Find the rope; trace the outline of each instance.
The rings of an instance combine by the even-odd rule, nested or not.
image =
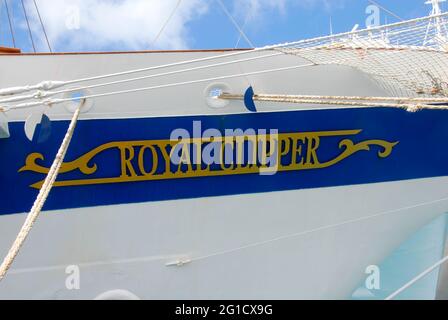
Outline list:
[[[399,16],[378,3],[378,2],[371,0],[367,0],[367,1],[383,10],[384,11],[389,14],[401,21],[404,21],[404,19]]]
[[[0,96],[6,96],[18,94],[35,90],[48,90],[60,87],[66,84],[62,81],[45,81],[35,85],[29,85],[23,86],[13,87],[2,89],[0,89]]]
[[[266,95],[260,94],[253,97],[254,101],[275,102],[284,103],[307,104],[332,105],[362,107],[384,107],[405,109],[410,112],[415,112],[423,109],[448,110],[448,99],[446,98],[424,98],[388,97],[367,97],[331,96],[322,96],[300,95]],[[224,93],[218,97],[219,99],[234,100],[243,100],[245,96],[239,95],[226,94]],[[427,103],[446,103],[447,105],[431,105]],[[373,101],[383,101],[381,102],[371,102]],[[391,103],[390,101],[393,101],[397,103]]]
[[[15,39],[14,30],[12,23],[12,21],[7,0],[4,0],[6,11],[8,19],[9,25],[10,30],[13,43],[13,46],[16,47],[16,43]]]
[[[36,8],[36,12],[37,12],[40,23],[45,37],[50,53],[52,53],[52,49],[50,43],[43,20],[41,16],[40,11],[37,4],[36,0],[33,0],[35,8]]]
[[[34,52],[36,53],[36,49],[34,41],[32,34],[32,33],[29,21],[26,8],[24,4],[23,0],[21,0],[21,2],[25,18],[26,21],[29,34],[29,35]]]
[[[245,31],[244,30],[252,15],[252,11],[248,11],[248,12],[243,23],[241,27],[241,30]],[[237,41],[234,47],[234,49],[237,49],[241,41],[242,37],[241,33],[239,33]]]
[[[84,104],[84,100],[75,112],[73,116],[65,136],[47,176],[41,189],[40,190],[35,202],[13,244],[0,267],[0,281],[3,280],[19,252],[37,219],[46,201],[56,179],[64,159],[73,135],[80,113],[81,109]]]
[[[380,101],[415,102],[420,102],[443,103],[448,103],[448,98],[442,98],[434,97],[430,98],[426,97],[379,97],[371,96],[373,97],[365,96],[343,96],[313,95],[285,95],[263,94],[259,94],[254,97],[273,98],[277,98],[306,99],[314,99],[337,100],[348,100],[371,101]],[[223,96],[232,96],[227,94]]]
[[[221,0],[216,0],[228,18],[238,31],[239,33],[252,48],[256,48],[255,47],[253,43],[247,36],[243,30],[236,21],[233,17],[229,12],[226,7]]]
[[[221,0],[217,0],[222,9],[229,19],[234,26],[235,26],[239,33],[238,35],[238,39],[236,44],[234,47],[236,50],[242,38],[244,38],[247,43],[253,48],[255,48],[255,46],[252,42],[248,37],[244,31],[244,29],[251,15],[251,11],[248,11],[243,26],[240,27],[240,26],[229,12],[226,7]],[[248,76],[244,77],[246,81],[248,86],[253,86]],[[242,73],[244,72],[243,68],[240,63],[237,64],[238,68]]]
[[[3,3],[0,3],[0,46],[2,43],[6,43],[6,34],[7,34],[5,31],[5,40],[3,40]]]
[[[397,297],[397,296],[403,292],[430,273],[445,263],[448,262],[448,256],[447,256],[417,276],[402,287],[387,297],[385,300],[392,300]]]
[[[155,45],[155,44],[163,33],[165,29],[171,20],[174,16],[182,1],[183,0],[178,0],[177,4],[176,5],[171,13],[168,18],[162,26],[162,27],[156,36],[150,44],[151,47]]]
[[[9,98],[4,99],[0,99],[0,103],[6,103],[15,102],[32,99],[40,99],[52,96],[71,92],[76,91],[120,84],[129,82],[133,82],[139,80],[144,80],[158,77],[171,75],[189,72],[214,67],[222,66],[261,59],[271,57],[282,55],[284,53],[275,53],[271,54],[260,56],[225,62],[204,66],[195,67],[191,68],[178,70],[174,71],[161,73],[133,78],[92,85],[77,87],[78,88],[67,89],[56,91],[37,91],[31,94],[18,96],[14,96]]]
[[[189,60],[139,69],[130,70],[122,72],[101,75],[92,77],[82,78],[66,81],[47,81],[44,83],[52,85],[48,88],[42,88],[41,84],[33,85],[27,85],[22,87],[8,88],[0,90],[0,95],[7,95],[21,93],[34,90],[49,90],[57,87],[74,84],[82,82],[98,80],[113,77],[115,77],[167,68],[195,63],[208,61],[252,53],[260,51],[264,51],[287,47],[309,44],[318,41],[322,41],[334,39],[334,34],[329,36],[319,37],[317,38],[283,43],[261,47],[245,51],[240,51],[208,57]],[[415,23],[433,18],[440,18],[448,16],[448,12],[443,14],[424,17],[388,25],[387,28],[399,27],[400,26]],[[349,36],[352,36],[365,33],[367,30],[355,30],[337,35],[338,38]],[[369,32],[373,32],[376,30],[384,30],[385,26],[379,26],[368,29]]]
[[[309,64],[305,65],[301,65],[286,67],[271,69],[257,71],[245,73],[235,74],[230,75],[196,80],[181,82],[167,84],[155,86],[132,89],[98,94],[86,95],[79,98],[81,99],[87,99],[103,97],[117,95],[140,92],[173,87],[200,83],[233,78],[242,77],[250,75],[256,75],[260,74],[284,71],[288,70],[297,69],[305,67],[314,66],[314,64]],[[51,106],[53,105],[71,101],[74,99],[70,98],[62,98],[60,99],[49,99],[41,101],[26,103],[10,106],[2,106],[6,112],[14,109],[19,109],[35,107],[43,105],[47,105]]]
[[[414,209],[443,202],[448,201],[448,197],[435,200],[395,209],[378,213],[364,217],[350,220],[346,220],[339,223],[332,224],[304,231],[254,243],[243,246],[190,259],[184,259],[173,262],[166,263],[165,266],[180,266],[179,262],[194,262],[232,253],[251,248],[261,246],[278,241],[284,240],[307,235],[317,232],[324,231],[335,228],[354,223],[365,221],[376,218],[383,217],[399,213],[403,211]],[[166,256],[148,256],[118,260],[100,261],[95,261],[87,263],[79,263],[78,265],[82,267],[89,267],[102,265],[115,264],[135,263],[179,258],[181,256],[187,257],[181,254],[180,254]],[[10,274],[19,274],[31,272],[43,272],[55,270],[62,270],[66,268],[64,264],[44,267],[28,268],[11,270]]]

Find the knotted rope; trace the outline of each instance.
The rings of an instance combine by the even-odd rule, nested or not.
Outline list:
[[[283,103],[304,104],[329,105],[352,107],[378,107],[399,108],[407,110],[409,112],[415,112],[424,109],[441,109],[448,110],[448,98],[422,98],[400,97],[372,97],[350,96],[336,96],[290,95],[280,95],[258,94],[253,96],[253,101],[259,101]],[[243,95],[223,93],[216,98],[230,100],[245,100]]]
[[[37,219],[45,203],[57,177],[69,146],[80,114],[81,109],[84,104],[84,99],[75,112],[72,118],[65,136],[41,189],[24,223],[13,244],[0,267],[0,281],[3,280],[19,252]]]

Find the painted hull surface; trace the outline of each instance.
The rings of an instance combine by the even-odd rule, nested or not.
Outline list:
[[[135,99],[96,101],[94,106],[81,117],[60,174],[43,212],[7,278],[0,286],[0,298],[94,298],[105,292],[122,289],[146,299],[202,299],[206,298],[241,299],[348,299],[363,278],[367,267],[378,264],[416,230],[448,210],[448,153],[443,145],[448,137],[446,126],[448,115],[443,111],[425,111],[414,113],[384,108],[297,108],[293,106],[262,104],[258,113],[249,113],[239,101],[220,109],[209,108],[203,97],[194,97],[186,90],[178,96],[174,94],[166,99],[148,98],[148,108],[143,108],[144,94]],[[35,198],[67,128],[70,111],[49,111],[52,134],[37,134],[32,142],[26,138],[23,129],[25,114],[18,112],[11,115],[10,138],[0,140],[1,167],[0,254],[6,253]],[[340,89],[344,94],[383,93],[371,81],[353,70],[328,68],[249,79],[259,88],[270,85],[292,92],[300,85],[326,75],[319,88],[321,94],[331,94],[339,76],[358,86]],[[221,147],[213,149],[220,136],[229,136],[229,129],[238,137],[246,136],[241,145],[244,151],[254,139],[258,157],[267,132],[276,144],[265,144],[267,157],[276,145],[278,151],[269,166],[259,160],[249,164],[250,152],[243,153],[245,161],[237,164],[238,150],[235,138],[229,142],[234,147],[230,164],[207,163],[206,155],[217,160]],[[173,150],[180,142],[171,136],[176,129],[183,130],[186,148],[180,154],[184,162],[177,164],[170,162]],[[72,266],[79,267],[80,290],[70,290],[66,287]],[[218,85],[235,88],[240,92],[248,85],[245,79]],[[288,57],[274,61],[278,67],[299,58]],[[119,59],[112,56],[109,67],[117,69]],[[68,56],[59,62],[68,66],[74,63]],[[118,116],[118,110],[125,105],[126,111]],[[200,87],[201,95],[211,84]],[[91,72],[100,72],[101,63]],[[55,79],[56,73],[44,75]]]

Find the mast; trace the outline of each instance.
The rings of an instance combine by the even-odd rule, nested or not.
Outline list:
[[[442,11],[439,4],[443,2],[446,2],[446,0],[427,0],[425,3],[425,4],[432,5],[432,10],[431,15],[439,15],[443,12]]]
[[[443,20],[439,17],[434,17],[428,25],[427,32],[425,38],[424,44],[426,44],[431,40],[430,33],[431,29],[434,28],[436,32],[435,31],[435,35],[434,35],[436,39],[446,39],[447,33],[446,27],[444,27]],[[440,6],[440,3],[446,2],[446,0],[428,0],[424,3],[431,6],[432,4],[432,9],[430,13],[431,16],[438,16],[442,14],[443,13]]]

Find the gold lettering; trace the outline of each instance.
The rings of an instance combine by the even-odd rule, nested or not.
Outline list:
[[[182,150],[178,167],[172,171],[172,163],[170,154],[175,151],[178,141],[162,140],[129,141],[125,142],[110,142],[97,147],[72,161],[61,165],[61,174],[78,170],[86,176],[92,177],[76,180],[63,180],[55,182],[55,187],[90,185],[186,178],[221,176],[233,174],[253,174],[262,172],[270,169],[274,172],[283,172],[297,170],[321,169],[330,167],[359,152],[370,150],[370,146],[377,146],[382,149],[378,152],[378,157],[385,158],[390,156],[394,147],[399,143],[380,140],[367,140],[356,143],[348,137],[360,134],[361,130],[347,130],[343,131],[331,131],[300,133],[288,133],[272,136],[266,135],[228,136],[225,140],[221,138],[205,139],[191,139],[182,141]],[[108,150],[118,150],[120,153],[119,157],[122,174],[112,177],[92,176],[101,170],[101,166],[93,160],[97,155]],[[323,163],[319,161],[318,155],[321,139],[326,137],[341,137],[340,142],[334,146],[340,150],[339,154]],[[45,159],[42,154],[32,153],[26,158],[25,165],[18,172],[30,171],[41,174],[48,173],[49,168],[42,166],[41,162]],[[221,163],[213,166],[203,164],[201,151],[205,143],[219,143],[218,153]],[[192,166],[191,149],[194,145],[194,159],[202,162],[197,164],[195,171]],[[31,187],[39,189],[44,181],[35,182]],[[280,162],[282,158],[288,159],[292,161],[288,164]],[[225,151],[229,154],[225,160]],[[226,144],[229,150],[224,150]],[[271,168],[265,168],[268,164]],[[158,157],[162,156],[163,160]]]
[[[171,167],[171,158],[170,156],[171,152],[168,152],[167,148],[171,146],[169,142],[168,143],[162,144],[159,146],[163,157],[165,161],[165,164],[164,175],[172,176]],[[171,150],[175,150],[173,146]]]
[[[320,163],[317,156],[317,149],[319,148],[320,142],[320,138],[317,136],[307,137],[308,142],[307,155],[307,164],[312,164],[317,165]]]
[[[135,152],[134,153],[134,148],[131,146],[120,146],[119,148],[121,152],[121,177],[134,177],[138,175],[136,173],[131,162],[134,158]],[[127,153],[129,154],[127,157]],[[129,174],[128,176],[128,172],[129,170]]]
[[[285,156],[289,154],[291,150],[291,145],[292,139],[289,137],[287,137],[280,140],[280,149],[281,147],[280,155],[281,157]]]
[[[140,150],[138,160],[138,164],[140,172],[144,175],[147,176],[153,175],[157,170],[158,166],[158,156],[157,151],[153,146],[149,145],[145,146],[143,146]],[[150,172],[146,172],[145,165],[145,160],[144,156],[146,150],[150,150],[152,154],[152,168]]]
[[[305,143],[305,137],[299,137],[293,140],[292,157],[292,161],[291,165],[295,166],[295,167],[304,165],[305,161],[303,157],[302,158],[303,145],[301,144]],[[301,159],[299,163],[298,160],[298,159]]]

